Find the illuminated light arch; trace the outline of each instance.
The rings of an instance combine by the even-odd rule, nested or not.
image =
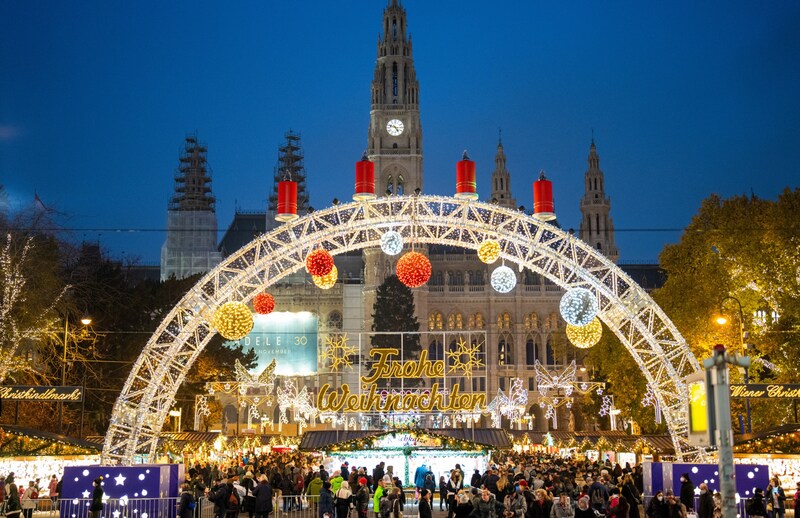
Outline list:
[[[517,211],[485,203],[438,196],[390,196],[332,206],[283,225],[249,243],[203,277],[166,316],[138,358],[115,405],[103,448],[103,464],[132,463],[136,454],[155,454],[161,429],[184,377],[215,332],[210,324],[215,308],[228,301],[250,302],[253,297],[290,274],[304,268],[307,253],[320,245],[334,255],[370,247],[379,248],[381,234],[390,228],[401,233],[406,240],[424,244],[442,244],[477,250],[483,241],[491,237],[501,243],[501,258],[542,275],[562,288],[585,287],[597,296],[599,304],[598,317],[616,334],[638,364],[658,400],[679,459],[691,451],[685,442],[687,431],[685,376],[700,369],[698,362],[672,322],[641,287],[594,248],[562,230]]]

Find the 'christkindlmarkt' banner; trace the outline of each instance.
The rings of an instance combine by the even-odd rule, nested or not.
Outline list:
[[[82,402],[84,397],[82,387],[76,386],[0,386],[0,399],[13,400],[49,401],[64,402]]]
[[[781,399],[800,399],[800,384],[730,384],[731,397],[736,398],[758,398]]]

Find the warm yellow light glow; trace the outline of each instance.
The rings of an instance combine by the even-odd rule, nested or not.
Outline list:
[[[86,316],[85,316],[81,319],[81,323],[86,326],[90,325],[92,323],[92,319],[90,317]]]
[[[579,348],[589,348],[598,343],[602,335],[602,325],[596,316],[590,323],[585,326],[574,326],[570,324],[567,325],[566,332],[567,337],[572,344]]]
[[[481,261],[487,264],[492,264],[499,258],[501,249],[499,243],[494,240],[487,240],[481,244],[478,250],[478,256]]]
[[[334,265],[331,271],[327,275],[321,276],[312,276],[312,280],[316,286],[322,289],[329,289],[335,286],[338,276],[338,268]]]
[[[720,315],[715,318],[715,322],[719,325],[725,325],[729,322],[728,318],[722,315]]]
[[[246,305],[240,302],[227,302],[219,307],[214,314],[212,324],[219,334],[230,340],[237,340],[245,337],[252,330],[254,323],[252,312]]]

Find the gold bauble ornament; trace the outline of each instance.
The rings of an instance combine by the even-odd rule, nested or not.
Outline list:
[[[231,340],[238,340],[245,337],[252,330],[254,323],[252,312],[244,303],[231,301],[223,304],[215,311],[212,321],[212,324],[219,334],[225,338]]]
[[[590,323],[584,326],[574,326],[567,323],[566,331],[567,339],[576,347],[584,349],[590,348],[598,343],[602,335],[602,324],[596,316]]]
[[[500,244],[494,240],[487,240],[481,244],[478,250],[478,258],[486,264],[493,264],[500,256],[500,250],[501,252]]]
[[[316,286],[322,289],[329,289],[335,286],[338,276],[338,268],[334,265],[331,271],[327,275],[319,276],[312,276],[312,280]]]

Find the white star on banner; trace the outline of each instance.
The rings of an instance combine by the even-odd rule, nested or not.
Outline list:
[[[82,496],[84,499],[89,498],[89,494],[90,494],[88,490],[85,490],[82,494]]]
[[[116,477],[114,479],[117,485],[124,485],[124,481],[126,480],[126,476],[125,478],[121,473]]]

